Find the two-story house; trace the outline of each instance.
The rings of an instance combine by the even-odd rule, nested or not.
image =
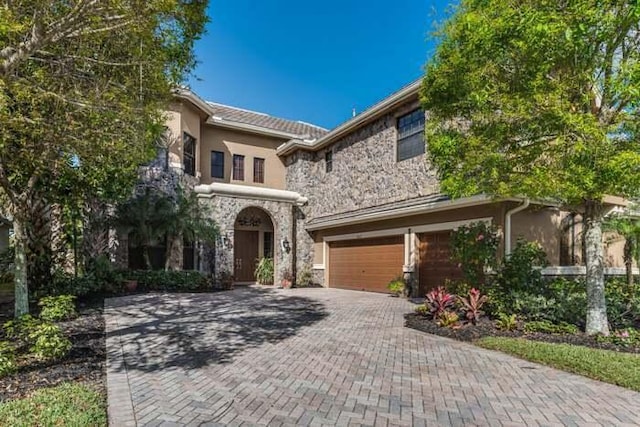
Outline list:
[[[450,231],[463,224],[480,221],[496,224],[502,231],[502,253],[509,253],[518,237],[539,241],[546,251],[552,266],[579,266],[582,256],[579,215],[564,211],[552,203],[515,198],[496,201],[484,195],[452,200],[440,192],[436,173],[426,157],[424,135],[425,113],[419,106],[418,94],[421,81],[416,81],[330,131],[311,125],[205,101],[186,89],[179,91],[169,114],[168,128],[181,142],[171,147],[170,163],[192,177],[201,202],[208,205],[222,232],[214,248],[199,251],[194,267],[217,274],[232,273],[238,283],[254,282],[253,273],[258,257],[274,257],[277,284],[288,270],[294,274],[305,268],[313,269],[315,280],[323,286],[385,292],[388,281],[398,276],[410,276],[419,284],[420,292],[460,276],[460,269],[450,261]],[[607,244],[607,263],[613,267],[622,267],[622,240],[618,239]],[[625,207],[625,200],[611,197],[606,200],[612,212]]]

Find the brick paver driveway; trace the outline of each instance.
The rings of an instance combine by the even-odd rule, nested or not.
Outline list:
[[[191,295],[147,295],[112,299],[107,302],[109,415],[112,426],[141,425],[519,425],[640,425],[640,394],[460,343],[404,328],[402,315],[413,308],[407,301],[376,294],[326,289],[286,290],[240,289],[226,293]]]

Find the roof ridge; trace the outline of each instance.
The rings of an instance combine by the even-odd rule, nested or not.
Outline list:
[[[217,106],[229,108],[234,109],[240,111],[256,114],[265,116],[269,117],[278,118],[280,117],[273,116],[267,113],[259,112],[260,111],[251,110],[243,108],[220,103],[212,101],[206,101],[208,105],[209,104],[213,106]],[[282,119],[285,120],[287,119]]]

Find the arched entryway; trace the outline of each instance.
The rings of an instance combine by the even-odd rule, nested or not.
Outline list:
[[[250,283],[255,282],[255,271],[258,260],[264,257],[270,258],[274,258],[274,244],[275,240],[274,231],[274,225],[269,214],[262,209],[255,207],[249,207],[242,210],[236,218],[234,226],[234,278],[237,283]]]

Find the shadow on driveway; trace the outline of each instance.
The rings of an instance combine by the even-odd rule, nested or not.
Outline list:
[[[207,365],[230,363],[236,356],[266,343],[274,343],[296,335],[300,329],[317,322],[328,315],[323,304],[314,300],[269,289],[241,288],[232,291],[209,294],[150,294],[110,299],[105,302],[110,355],[119,351],[118,338],[123,350],[126,369],[152,372],[173,367],[188,369],[196,369]],[[123,357],[110,357],[110,370],[124,371]]]

